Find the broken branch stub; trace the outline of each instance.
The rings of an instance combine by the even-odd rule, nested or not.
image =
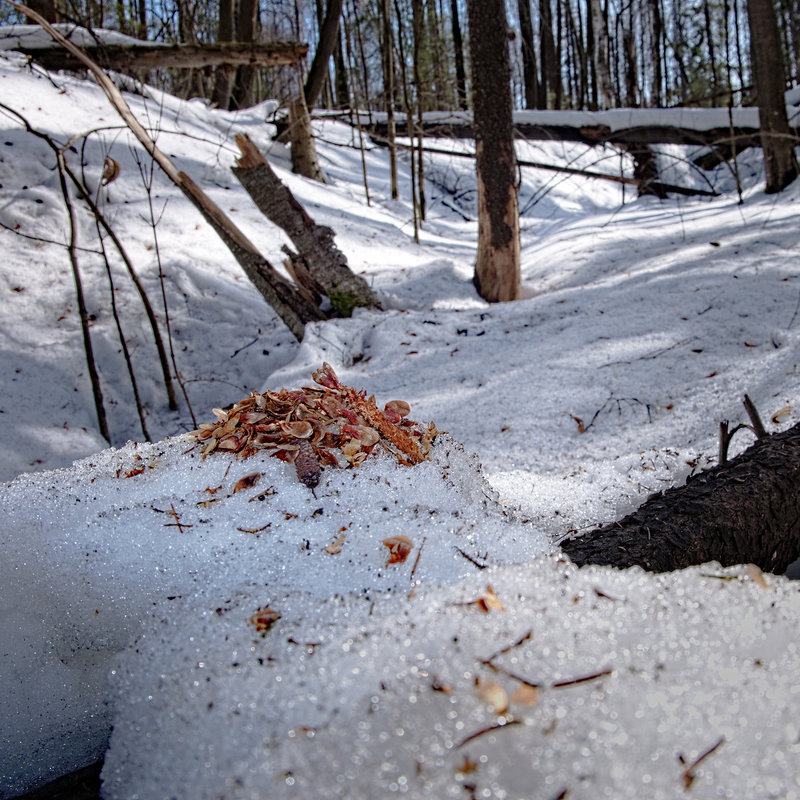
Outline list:
[[[233,172],[259,209],[269,220],[283,229],[291,239],[312,278],[324,290],[336,312],[342,316],[350,316],[355,307],[381,308],[379,300],[366,281],[349,268],[346,257],[336,246],[333,240],[334,232],[328,227],[316,224],[286,186],[279,179],[263,155],[246,134],[237,134],[236,141],[241,153]]]

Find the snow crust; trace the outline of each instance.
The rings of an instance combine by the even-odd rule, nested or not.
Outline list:
[[[65,37],[80,46],[95,46],[100,44],[113,45],[124,45],[145,44],[149,46],[163,44],[156,42],[147,42],[110,29],[98,28],[89,29],[72,23],[53,23],[53,27]],[[19,48],[31,49],[36,48],[50,48],[54,46],[53,41],[49,34],[37,24],[13,24],[0,26],[0,50],[12,51]]]
[[[231,176],[233,133],[248,131],[314,219],[333,228],[351,266],[370,280],[387,310],[309,326],[302,344],[294,341],[186,201],[159,174],[154,176],[159,242],[178,364],[199,421],[257,388],[300,388],[325,359],[344,383],[411,404],[413,418],[443,428],[429,462],[407,469],[385,455],[370,457],[359,470],[327,470],[314,493],[298,482],[292,466],[264,456],[241,462],[215,453],[205,459],[180,435],[194,426],[185,407],[169,412],[134,294],[115,261],[117,292],[154,444],[125,442],[142,437],[110,316],[106,270],[94,253],[93,223],[80,215],[80,254],[114,446],[109,450],[96,428],[64,247],[66,223],[50,150],[6,111],[0,156],[1,318],[0,499],[0,797],[9,797],[103,756],[105,798],[428,797],[543,798],[800,797],[800,673],[797,648],[798,585],[784,578],[710,564],[669,575],[575,568],[559,557],[558,538],[620,517],[654,492],[713,462],[720,419],[742,420],[741,396],[748,391],[772,430],[798,421],[797,187],[766,199],[759,154],[745,151],[736,164],[745,204],[740,205],[732,169],[700,174],[685,147],[659,150],[662,180],[723,191],[719,199],[634,200],[616,184],[522,169],[523,301],[489,307],[471,284],[476,231],[473,165],[441,153],[426,161],[429,213],[415,246],[408,199],[390,200],[386,152],[370,144],[365,154],[372,204],[366,207],[353,131],[330,119],[317,126],[325,187],[291,175],[285,150],[270,143],[272,103],[234,115],[148,89],[128,99],[168,153],[213,196],[277,265],[284,236],[263,221]],[[106,153],[120,162],[121,173],[100,195],[154,299],[161,293],[146,200],[130,143],[95,86],[74,78],[27,71],[24,59],[11,52],[0,57],[2,100],[61,143],[93,127],[84,154],[88,181],[98,183]],[[520,145],[520,157],[618,173],[631,163],[614,149],[542,143]],[[406,561],[389,565],[384,539],[400,534],[413,543]],[[261,632],[251,618],[266,607],[281,616]],[[233,493],[239,479],[260,472],[255,486]],[[409,198],[407,164],[401,163],[401,198]]]

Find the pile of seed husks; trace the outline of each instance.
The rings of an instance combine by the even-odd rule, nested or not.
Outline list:
[[[212,409],[218,421],[204,424],[188,435],[203,446],[203,457],[215,451],[235,453],[239,458],[246,458],[261,450],[272,450],[275,456],[295,464],[299,480],[311,488],[318,484],[323,466],[341,466],[333,450],[338,450],[349,465],[356,467],[378,446],[385,448],[402,464],[411,466],[427,459],[432,439],[439,433],[433,423],[423,426],[407,418],[410,408],[407,402],[396,400],[386,403],[383,410],[378,408],[373,397],[367,397],[365,392],[341,384],[330,364],[325,364],[311,375],[318,385],[297,391],[257,392],[226,410]]]

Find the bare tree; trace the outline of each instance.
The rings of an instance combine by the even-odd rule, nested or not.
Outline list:
[[[521,293],[518,198],[516,180],[516,157],[514,147],[508,47],[508,27],[504,0],[467,0],[470,34],[470,46],[478,192],[478,247],[474,280],[480,296],[491,302],[520,299]]]
[[[305,102],[310,109],[314,106],[322,90],[328,71],[330,58],[339,42],[339,25],[342,12],[343,0],[328,0],[327,8],[320,32],[319,41],[306,82],[304,90]]]
[[[534,38],[530,4],[530,0],[518,0],[518,10],[520,26],[525,96],[525,108],[532,109],[537,107],[539,89],[538,82],[536,58],[534,46]]]
[[[771,0],[749,0],[747,5],[751,36],[751,54],[756,92],[760,116],[761,138],[766,174],[766,193],[780,192],[797,177],[798,169],[794,154],[794,141],[789,130],[784,96],[785,88],[785,76],[780,38],[774,6]]]

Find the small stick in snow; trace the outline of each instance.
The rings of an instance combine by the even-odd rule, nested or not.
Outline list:
[[[487,733],[491,733],[500,729],[509,727],[520,724],[520,720],[513,720],[513,719],[506,722],[500,722],[475,732],[469,735],[456,745],[453,749],[459,749],[471,741]]]
[[[682,777],[684,788],[688,790],[690,788],[696,777],[694,773],[695,769],[707,758],[717,750],[725,741],[724,735],[712,746],[699,756],[696,760],[686,767]],[[685,764],[683,757],[679,756],[680,763]]]

